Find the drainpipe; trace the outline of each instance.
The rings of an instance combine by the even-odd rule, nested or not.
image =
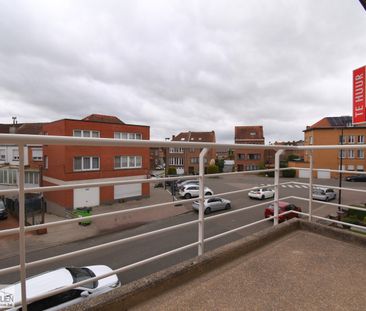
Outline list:
[[[275,188],[274,207],[274,226],[278,225],[279,221],[278,217],[279,211],[279,185],[280,165],[280,156],[284,151],[285,150],[281,149],[277,151],[275,155],[275,183],[274,181]]]
[[[199,211],[198,215],[199,219],[198,228],[198,237],[199,241],[198,248],[198,256],[202,255],[204,252],[204,198],[204,158],[208,151],[208,148],[203,148],[199,156]]]

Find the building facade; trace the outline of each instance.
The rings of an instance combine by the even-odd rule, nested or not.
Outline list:
[[[199,155],[201,151],[201,148],[169,148],[167,151],[167,167],[175,167],[177,171],[177,174],[187,174],[191,175],[199,173]],[[216,137],[214,131],[208,132],[182,132],[175,136],[174,134],[172,137],[172,141],[189,142],[216,142]],[[205,171],[212,160],[214,161],[216,157],[216,152],[215,148],[210,148],[208,151],[204,161],[205,161]]]
[[[312,125],[307,127],[304,131],[304,145],[351,145],[355,148],[347,150],[313,150],[312,154],[313,158],[313,167],[320,169],[332,169],[336,170],[340,169],[352,171],[364,171],[366,166],[364,150],[356,147],[365,144],[366,130],[366,126],[352,125],[352,116],[342,116],[340,117],[326,117]],[[340,173],[320,172],[314,172],[314,177],[323,178],[337,178]],[[289,166],[304,167],[309,168],[309,153],[305,153],[303,163],[292,162]],[[299,177],[308,177],[310,172],[303,170],[299,170]]]
[[[17,187],[19,184],[19,161],[20,151],[17,145],[0,145],[0,188],[7,189],[5,188]],[[25,187],[39,187],[42,183],[41,178],[43,166],[43,150],[41,145],[27,145],[23,148],[25,171]],[[27,134],[38,135],[42,134],[43,123],[23,123],[19,124],[15,122],[11,124],[0,124],[0,132],[6,134]]]
[[[43,147],[43,158],[44,162],[43,177],[43,185],[62,185],[82,183],[94,183],[132,179],[142,179],[147,178],[150,166],[149,155],[149,148],[128,147],[62,146],[47,145]],[[63,119],[45,124],[43,128],[45,135],[85,137],[143,140],[150,140],[150,131],[149,126],[126,124],[114,116],[97,115],[93,114],[81,120]],[[95,186],[86,188],[45,193],[49,208],[54,212],[81,207],[97,206],[104,203],[109,203],[119,200],[149,196],[149,184],[134,184],[118,185],[101,187]]]
[[[241,148],[238,146],[234,151],[236,169],[239,171],[244,171],[257,170],[261,168],[264,164],[264,149],[246,148]],[[259,144],[264,145],[265,139],[263,133],[263,126],[235,126],[235,144]]]

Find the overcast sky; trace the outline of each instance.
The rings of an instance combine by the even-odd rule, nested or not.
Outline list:
[[[11,123],[11,116],[17,116],[19,122],[37,122],[68,118],[82,118],[92,113],[115,115],[126,123],[151,125],[151,139],[162,139],[183,131],[215,131],[219,142],[233,142],[235,125],[264,125],[265,141],[303,139],[302,129],[326,116],[352,115],[352,70],[366,64],[366,12],[357,0],[293,0],[157,1],[149,0],[143,1],[41,0],[29,1],[0,1],[0,123]]]

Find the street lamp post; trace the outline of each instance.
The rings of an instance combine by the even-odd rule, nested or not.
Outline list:
[[[339,187],[338,204],[338,211],[341,211],[341,207],[340,206],[341,202],[341,198],[342,190],[341,192],[342,182],[342,172],[339,172]],[[340,149],[340,170],[344,169],[343,168],[343,149]],[[341,145],[343,145],[343,126],[341,129]]]

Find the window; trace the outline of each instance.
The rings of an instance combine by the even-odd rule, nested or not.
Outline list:
[[[199,158],[197,157],[192,157],[191,160],[191,164],[198,164],[199,162]]]
[[[245,154],[238,154],[238,160],[245,160]]]
[[[6,161],[6,150],[4,149],[0,149],[0,161]]]
[[[363,144],[364,144],[364,135],[358,135],[358,143]]]
[[[118,132],[114,132],[114,137],[115,139],[136,140],[142,140],[142,134],[140,133],[136,133]]]
[[[17,170],[9,170],[8,173],[9,176],[7,177],[9,177],[8,182],[8,184],[11,184],[16,185],[17,183]]]
[[[339,153],[338,157],[339,155],[339,158],[346,158],[346,150],[340,150]]]
[[[12,160],[15,161],[19,161],[19,151],[17,150],[13,150],[13,156]]]
[[[312,145],[313,143],[313,136],[309,136],[309,144]]]
[[[260,160],[261,156],[260,154],[248,154],[248,159],[251,160]]]
[[[359,159],[363,159],[364,157],[364,150],[360,149],[358,150],[357,151],[357,156]]]
[[[353,159],[354,157],[354,150],[349,150],[349,154],[348,155],[350,159]]]
[[[142,166],[142,157],[140,156],[116,156],[115,159],[114,168],[117,169],[137,168],[141,168]]]
[[[354,135],[350,135],[348,138],[349,138],[348,141],[350,143],[355,143],[355,136]]]
[[[348,165],[347,170],[352,171],[354,170],[354,165]]]
[[[175,157],[173,157],[169,159],[170,166],[171,165],[180,165],[180,166],[184,165],[183,158]]]
[[[82,171],[99,170],[100,166],[99,165],[99,161],[100,163],[99,157],[75,157],[74,160],[74,171]]]
[[[44,156],[44,168],[47,169],[48,169],[48,156]]]
[[[364,171],[364,166],[362,165],[357,165],[357,171]]]
[[[73,132],[73,136],[78,137],[89,137],[98,138],[100,137],[100,133],[99,131],[87,130],[74,130]]]
[[[32,160],[35,161],[42,161],[43,159],[43,152],[41,148],[33,148],[32,151]]]
[[[183,148],[170,148],[169,151],[171,153],[183,153],[184,152]]]
[[[26,171],[25,174],[25,183],[28,184],[33,184],[38,185],[39,183],[39,172]]]

